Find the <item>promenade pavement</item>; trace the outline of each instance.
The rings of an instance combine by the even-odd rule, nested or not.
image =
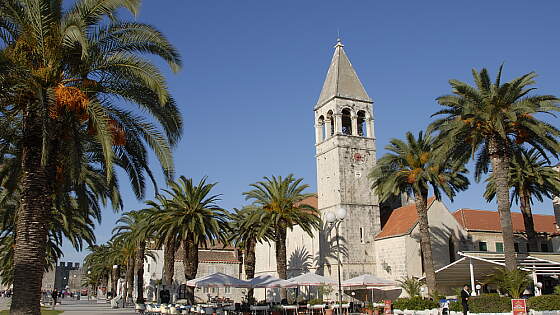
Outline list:
[[[81,300],[77,301],[66,298],[62,300],[62,305],[57,305],[55,309],[64,311],[63,315],[110,315],[118,315],[133,314],[135,313],[132,307],[127,308],[113,309],[111,308],[110,303],[99,304],[94,301]],[[0,298],[0,310],[5,310],[9,308],[9,300],[4,298]]]
[[[132,307],[128,308],[112,309],[109,303],[99,304],[94,301],[81,300],[79,301],[64,299],[62,305],[57,305],[55,309],[64,311],[63,315],[91,315],[98,314],[102,315],[109,314],[115,315],[124,314],[133,314],[135,313]]]

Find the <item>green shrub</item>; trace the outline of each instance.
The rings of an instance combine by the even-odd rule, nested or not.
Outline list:
[[[423,284],[422,281],[421,281],[416,278],[410,277],[406,277],[405,278],[396,281],[400,284],[399,285],[409,296],[414,297],[420,296],[421,288]]]
[[[558,295],[560,295],[560,285],[556,286],[554,288],[554,293]]]
[[[511,298],[507,297],[502,297],[498,294],[482,294],[482,295],[469,298],[469,308],[470,312],[477,313],[490,313],[511,312]]]
[[[449,310],[452,311],[458,312],[462,312],[462,306],[460,301],[449,302]]]
[[[323,300],[321,299],[316,298],[314,299],[309,300],[309,304],[312,305],[317,305],[324,304]]]
[[[416,296],[411,298],[401,298],[394,300],[393,305],[394,309],[405,310],[421,310],[438,308],[439,304],[438,302],[426,299],[421,298]]]
[[[532,297],[528,299],[527,303],[528,309],[539,311],[543,311],[560,310],[560,295],[553,294],[555,295],[545,295]]]

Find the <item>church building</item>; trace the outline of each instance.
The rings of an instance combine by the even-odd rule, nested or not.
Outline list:
[[[320,230],[309,236],[297,226],[288,232],[287,242],[288,278],[308,272],[312,272],[336,279],[340,268],[342,281],[364,274],[372,274],[386,279],[397,280],[407,277],[421,278],[424,273],[417,216],[415,205],[403,199],[381,204],[371,188],[371,183],[367,176],[376,163],[376,145],[373,110],[374,103],[362,84],[344,49],[340,39],[334,47],[334,53],[319,98],[313,109],[316,140],[317,195],[304,201],[317,208],[324,222]],[[480,250],[487,240],[501,238],[501,233],[485,226],[500,227],[496,211],[461,209],[452,214],[442,202],[432,197],[429,201],[428,215],[429,219],[434,263],[435,268],[445,270],[449,265],[465,259],[462,254],[476,252],[483,256],[489,252],[500,255],[498,250],[500,243],[491,242],[492,250]],[[535,226],[541,237],[541,248],[552,253],[542,259],[560,262],[558,243],[559,239],[560,206],[555,204],[556,216],[546,215],[536,216],[542,224]],[[256,249],[256,276],[266,274],[276,275],[275,243],[260,243]],[[325,219],[330,213],[331,217],[343,208],[346,214],[343,220],[338,220],[340,248],[340,266],[337,261],[336,228]],[[523,225],[514,221],[519,248],[527,248]],[[455,286],[463,286],[451,281],[448,285],[449,292]],[[469,214],[469,221],[463,220],[465,213]],[[398,290],[392,297],[400,295],[402,291]],[[520,217],[520,213],[513,213],[514,218]],[[525,257],[530,255],[520,250]]]

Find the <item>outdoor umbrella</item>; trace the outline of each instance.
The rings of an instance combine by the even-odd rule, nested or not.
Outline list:
[[[337,281],[331,279],[314,273],[308,273],[304,274],[288,279],[287,281],[289,284],[285,287],[308,286],[314,286],[333,285],[337,284]],[[296,297],[297,300],[297,294]]]
[[[231,276],[221,273],[216,273],[187,281],[186,285],[192,287],[226,287],[247,288],[251,287],[248,281],[241,280]]]
[[[280,279],[270,275],[261,275],[252,279],[248,280],[250,287],[255,288],[274,288],[289,287],[290,283],[286,280]]]
[[[314,273],[307,273],[287,280],[288,284],[289,285],[285,287],[304,286],[316,286],[329,285],[333,285],[337,284],[337,281]]]
[[[286,280],[280,279],[270,275],[261,275],[252,279],[248,280],[249,283],[251,288],[265,288],[265,299],[266,301],[267,291],[266,289],[271,288],[285,288],[290,286],[289,282]]]
[[[373,303],[373,297],[374,289],[376,289],[388,287],[392,287],[397,285],[397,283],[392,281],[381,278],[369,274],[365,274],[360,276],[343,281],[342,284],[343,287],[366,287],[366,289],[371,289],[371,297]]]
[[[381,278],[369,274],[365,274],[360,276],[343,281],[342,284],[343,287],[379,287],[394,286],[398,284],[392,281]]]

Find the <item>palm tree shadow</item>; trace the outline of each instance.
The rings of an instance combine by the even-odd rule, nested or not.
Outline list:
[[[323,223],[319,231],[319,250],[315,256],[314,263],[317,267],[317,274],[325,276],[325,266],[331,272],[331,261],[337,262],[337,253],[340,253],[341,257],[348,257],[348,249],[346,245],[346,241],[344,237],[339,235],[338,239],[340,244],[340,248],[338,248],[337,243],[337,236],[332,236],[331,238],[332,231],[334,227],[328,223]]]
[[[288,277],[291,278],[309,272],[312,265],[312,256],[309,252],[305,247],[297,247],[291,254],[288,263]]]

